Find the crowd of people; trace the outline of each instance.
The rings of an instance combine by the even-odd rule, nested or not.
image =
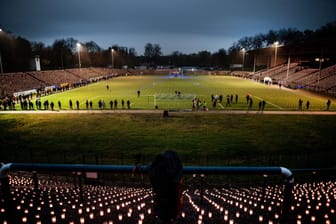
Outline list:
[[[198,97],[194,97],[192,100],[192,110],[203,110],[207,111],[208,109],[206,100],[202,100]],[[220,105],[223,110],[224,108],[223,104],[224,99],[224,95],[222,94],[217,95],[212,94],[211,96],[211,100],[213,109],[217,108],[218,103]],[[238,104],[238,100],[239,98],[238,94],[232,95],[234,94],[228,94],[226,97],[226,101],[225,108],[231,107],[234,104]],[[253,109],[253,99],[252,95],[249,93],[247,94],[246,95],[246,99],[247,109]],[[266,106],[266,102],[264,99],[260,99],[258,105],[258,110],[263,112]],[[303,109],[303,100],[299,98],[298,105],[298,110],[302,111]],[[326,111],[330,110],[331,105],[331,101],[329,98],[326,103]],[[307,100],[305,106],[305,110],[309,110],[311,106],[311,104],[309,100]]]
[[[49,102],[49,100],[45,100],[42,102],[40,98],[32,95],[28,95],[23,97],[23,96],[8,98],[6,98],[0,101],[0,110],[15,110],[18,103],[20,106],[21,110],[62,110],[62,101],[57,101],[58,108],[56,108],[56,104],[53,102]],[[90,110],[97,109],[102,110],[109,109],[113,110],[122,109],[131,109],[131,101],[122,99],[121,100],[113,99],[106,103],[103,99],[98,100],[97,104],[96,108],[92,100],[87,100],[82,104],[86,106],[81,106],[81,102],[78,100],[73,101],[72,99],[69,99],[69,109],[72,110],[76,109],[77,110],[83,109]],[[232,107],[233,104],[238,104],[238,100],[239,98],[238,94],[226,94],[226,101],[223,94],[211,94],[211,101],[213,109],[217,109],[217,105],[220,105],[221,109]],[[192,111],[203,110],[207,111],[208,109],[207,101],[199,98],[200,97],[194,97],[192,100]],[[247,109],[253,109],[253,98],[249,92],[246,96]],[[258,111],[264,111],[266,105],[266,101],[264,99],[260,99],[258,105]],[[298,101],[298,110],[301,111],[304,109],[304,103],[301,97]],[[326,111],[330,110],[332,102],[329,98],[326,103]],[[308,99],[305,103],[305,109],[309,111],[311,107],[311,103]],[[176,97],[181,97],[181,92],[179,91],[175,91]],[[137,96],[140,97],[140,90],[137,91]],[[109,86],[106,86],[106,89],[109,90]],[[223,102],[227,102],[226,103],[224,108]]]
[[[34,101],[30,99],[23,99],[19,101],[20,106],[21,110],[62,110],[62,102],[58,100],[57,104],[58,108],[56,108],[56,104],[53,101],[45,100],[42,103],[41,99],[37,98],[36,98],[34,104]],[[107,107],[105,101],[100,99],[97,103],[98,108],[95,108],[92,100],[86,100],[85,103],[85,108],[87,110],[100,109],[98,110],[112,109],[116,110],[117,109],[131,109],[131,101],[129,100],[125,101],[123,98],[121,101],[121,107],[118,108],[118,100],[116,99],[114,100],[110,100],[109,103],[109,107]],[[16,108],[16,101],[11,99],[7,99],[6,101],[2,101],[0,104],[0,109],[7,110],[15,110]],[[81,105],[79,100],[74,101],[74,103],[70,98],[69,103],[69,109],[72,110],[77,110],[84,109],[79,105]]]

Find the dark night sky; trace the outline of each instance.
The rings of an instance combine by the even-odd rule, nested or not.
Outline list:
[[[1,0],[0,13],[0,25],[2,29],[11,31],[15,35],[24,37],[32,41],[41,41],[48,45],[52,44],[55,39],[73,37],[82,42],[94,40],[100,47],[105,49],[115,44],[128,47],[134,47],[138,54],[143,54],[144,46],[148,42],[160,44],[164,54],[169,54],[176,50],[186,53],[195,53],[201,50],[207,50],[214,52],[221,48],[227,49],[234,42],[245,36],[253,36],[259,33],[266,33],[271,29],[277,30],[281,28],[296,28],[300,30],[310,29],[314,30],[325,24],[336,20],[336,0],[331,0]]]

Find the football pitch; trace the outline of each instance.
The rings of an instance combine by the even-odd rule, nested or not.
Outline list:
[[[326,110],[326,105],[327,97],[322,97],[297,90],[293,90],[266,85],[248,80],[244,80],[239,78],[226,76],[216,76],[196,75],[180,77],[162,76],[151,76],[140,76],[120,77],[64,92],[42,97],[41,101],[47,100],[55,103],[55,109],[58,109],[58,101],[61,101],[61,109],[70,110],[69,101],[73,101],[73,108],[77,109],[76,102],[79,101],[79,109],[87,109],[86,102],[92,101],[92,109],[111,109],[110,101],[113,101],[112,109],[126,109],[128,100],[130,103],[130,109],[137,109],[152,110],[156,108],[168,110],[189,110],[193,109],[193,99],[198,98],[202,103],[202,110],[204,101],[208,110],[259,110],[259,101],[266,101],[265,110],[298,110],[298,102],[301,98],[303,102],[303,110],[306,110],[306,102],[309,101],[309,110]],[[223,100],[217,102],[214,107],[211,96],[217,97],[223,95]],[[248,94],[252,100],[252,105],[248,104],[246,98]],[[99,107],[99,101],[104,102],[105,107]],[[139,97],[137,91],[141,91]],[[115,101],[117,101],[117,107],[115,107]],[[122,101],[124,101],[124,105],[122,108]],[[238,98],[236,102],[236,94]]]

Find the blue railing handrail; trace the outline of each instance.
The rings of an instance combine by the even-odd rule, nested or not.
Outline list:
[[[5,175],[10,171],[40,171],[69,172],[105,172],[126,173],[130,173],[134,169],[134,165],[103,165],[81,164],[60,164],[38,163],[8,163],[3,165],[0,169],[0,176]],[[183,166],[183,174],[244,174],[248,175],[255,174],[275,174],[282,175],[289,179],[293,178],[293,175],[290,169],[284,167],[262,166],[196,166]],[[147,165],[138,166],[141,172],[146,173],[148,172],[149,166]]]

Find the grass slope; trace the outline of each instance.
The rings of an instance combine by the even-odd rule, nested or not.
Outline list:
[[[336,141],[333,131],[336,127],[336,116],[262,115],[233,115],[194,113],[171,113],[170,118],[162,118],[161,114],[115,114],[28,114],[16,115],[4,114],[0,115],[0,142],[1,146],[0,157],[3,162],[61,162],[74,163],[83,162],[82,157],[88,153],[97,154],[101,163],[122,164],[132,164],[134,155],[139,152],[144,154],[146,163],[152,160],[156,154],[166,149],[172,149],[177,150],[185,164],[202,165],[270,165],[294,167],[329,167],[334,166],[334,161],[326,158],[335,158],[336,154],[335,147]],[[94,162],[92,156],[88,156],[86,162]]]

